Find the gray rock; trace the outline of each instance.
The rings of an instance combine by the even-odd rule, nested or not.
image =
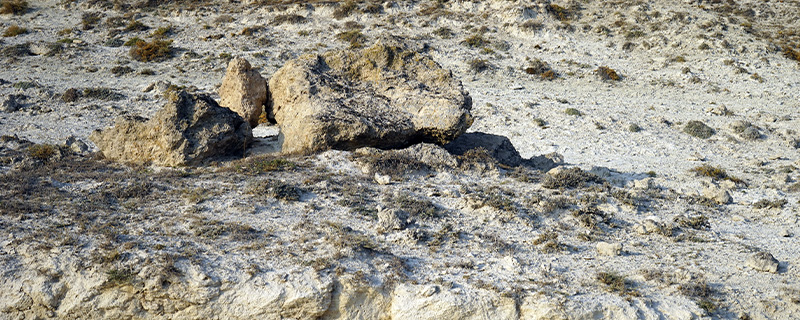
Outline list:
[[[402,230],[406,227],[409,214],[406,211],[398,209],[383,209],[379,208],[378,215],[378,225],[376,228],[377,232],[384,233],[389,232],[395,230]]]
[[[8,95],[0,96],[0,111],[9,113],[14,112],[22,108],[23,104],[20,102],[27,97],[23,95],[13,94]]]
[[[329,149],[351,150],[368,146],[384,149],[403,147],[420,142],[444,144],[461,135],[472,123],[473,119],[470,113],[472,100],[459,81],[455,79],[450,71],[441,68],[436,62],[395,39],[385,38],[372,47],[358,51],[348,50],[330,51],[321,55],[305,55],[288,62],[272,76],[269,82],[270,98],[267,109],[269,117],[280,126],[283,153],[305,153]]]
[[[778,269],[779,263],[777,259],[775,259],[773,255],[767,252],[758,252],[749,257],[746,262],[747,266],[755,270],[763,272],[767,272],[776,273]]]
[[[90,138],[98,147],[104,156],[115,161],[138,164],[151,163],[164,166],[195,165],[208,158],[234,156],[241,156],[246,146],[252,139],[251,127],[238,115],[229,109],[220,107],[212,98],[202,95],[195,95],[184,92],[168,92],[169,102],[149,120],[141,118],[118,119],[114,127],[92,133]]]

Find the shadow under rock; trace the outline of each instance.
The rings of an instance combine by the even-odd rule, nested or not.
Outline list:
[[[478,132],[472,132],[463,134],[451,142],[445,145],[444,148],[453,155],[463,155],[469,151],[482,148],[493,158],[500,164],[511,167],[521,166],[525,166],[544,171],[547,171],[560,165],[563,163],[563,158],[560,154],[554,153],[532,157],[528,159],[522,158],[519,153],[508,138],[504,136]]]

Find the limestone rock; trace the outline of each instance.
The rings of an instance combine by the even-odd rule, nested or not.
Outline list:
[[[758,252],[749,257],[746,262],[747,265],[757,271],[776,273],[778,269],[779,263],[777,259],[775,259],[773,255],[767,252]]]
[[[384,319],[388,313],[391,300],[389,294],[391,291],[384,288],[355,284],[351,281],[340,281],[334,288],[329,308],[321,318],[326,320],[333,319],[369,320],[374,319]]]
[[[164,166],[193,165],[211,157],[241,156],[247,143],[252,139],[251,127],[239,116],[228,109],[220,107],[214,100],[206,96],[189,94],[185,92],[171,92],[168,103],[149,120],[142,118],[118,119],[114,127],[92,133],[89,137],[98,147],[104,156],[115,161],[138,164],[151,163]]]
[[[461,135],[472,123],[471,109],[472,99],[450,72],[443,69],[430,58],[409,48],[398,40],[387,38],[370,47],[359,51],[345,50],[330,51],[321,55],[305,55],[288,62],[272,76],[269,82],[270,96],[267,114],[281,127],[282,152],[287,153],[305,153],[328,149],[351,150],[367,146],[385,149],[402,147],[420,142],[444,144]]]
[[[246,59],[242,58],[236,58],[231,60],[229,64],[221,86],[219,90],[220,98],[220,106],[228,108],[234,111],[247,121],[251,127],[256,127],[264,106],[267,100],[267,86],[266,81],[257,70],[254,70]]]
[[[392,319],[465,319],[519,319],[516,302],[510,297],[502,297],[499,293],[482,290],[476,293],[470,290],[459,290],[439,288],[433,292],[430,286],[422,285],[400,284],[395,289],[393,293],[390,314]]]
[[[405,229],[407,222],[408,216],[409,216],[408,212],[398,209],[379,209],[378,214],[378,226],[376,227],[377,231],[383,233],[388,232],[394,230],[401,230]]]
[[[718,204],[722,205],[730,203],[733,200],[728,191],[722,188],[712,185],[705,187],[703,191],[703,196],[708,199],[713,201]]]
[[[617,256],[621,254],[623,246],[619,243],[598,242],[596,246],[599,255],[610,256]]]

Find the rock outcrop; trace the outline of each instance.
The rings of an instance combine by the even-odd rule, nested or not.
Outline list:
[[[247,121],[251,127],[256,127],[267,100],[267,85],[266,81],[257,70],[254,70],[248,61],[243,58],[235,58],[229,63],[219,91],[220,97],[220,106],[228,108],[234,111]]]
[[[207,96],[190,94],[185,92],[169,92],[170,101],[151,119],[138,118],[118,119],[114,127],[92,133],[90,138],[98,147],[105,157],[117,161],[136,164],[150,163],[165,166],[194,165],[208,158],[230,156],[241,156],[246,146],[252,139],[251,127],[238,115],[229,109],[220,107],[214,100]]]
[[[444,144],[461,135],[472,123],[471,98],[451,72],[442,68],[430,58],[393,39],[387,38],[370,47],[360,51],[344,50],[332,51],[319,55],[305,55],[287,63],[273,75],[269,82],[270,98],[267,114],[281,127],[283,153],[304,153],[328,149],[352,150],[361,147],[375,147],[383,149],[402,147],[421,142]]]

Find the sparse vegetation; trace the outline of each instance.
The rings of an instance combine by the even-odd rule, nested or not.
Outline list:
[[[411,217],[417,217],[425,219],[435,218],[439,216],[441,210],[437,207],[429,200],[426,199],[422,200],[407,193],[403,193],[398,196],[392,197],[389,202],[394,206],[400,209],[407,211]]]
[[[542,184],[542,187],[550,189],[573,188],[579,188],[584,186],[590,182],[602,182],[602,179],[592,173],[584,171],[576,166],[571,168],[563,169],[554,174],[550,174],[546,175]]]
[[[114,89],[102,87],[94,87],[92,88],[87,88],[83,90],[82,96],[91,99],[95,99],[109,101],[116,101],[121,100],[126,97],[120,93],[116,92]]]
[[[553,80],[558,78],[558,74],[545,62],[538,59],[528,59],[530,65],[523,70],[528,74],[540,76],[541,79],[548,80]]]
[[[172,47],[171,48],[172,41],[155,40],[151,42],[143,41],[136,42],[129,52],[131,57],[136,60],[144,62],[157,62],[166,60],[171,57]]]
[[[29,147],[28,152],[31,157],[39,160],[46,161],[50,160],[58,151],[58,147],[53,145],[47,144],[37,144]]]
[[[474,48],[482,48],[488,46],[491,42],[480,34],[475,34],[466,38],[463,43],[468,46]]]
[[[762,199],[758,201],[753,204],[753,208],[758,209],[766,209],[764,208],[773,209],[780,209],[784,207],[788,202],[786,199],[780,198],[782,199],[767,200],[769,199]]]
[[[629,132],[634,132],[632,133],[640,132],[642,129],[639,125],[635,124],[630,124],[627,129],[628,129]]]
[[[688,122],[683,129],[683,132],[693,136],[701,139],[705,139],[709,138],[715,134],[715,130],[704,123],[700,121],[693,120]]]
[[[307,18],[303,16],[295,14],[281,14],[283,15],[278,15],[273,18],[272,25],[279,25],[288,23],[293,24],[298,24],[303,23],[307,21]]]
[[[467,64],[469,65],[470,70],[477,73],[482,72],[488,70],[491,66],[489,62],[485,59],[476,59],[478,58],[470,60]]]
[[[568,108],[564,110],[564,113],[571,116],[580,116],[584,115],[577,109],[573,108]]]
[[[450,28],[446,27],[441,27],[431,32],[435,35],[442,39],[451,39],[454,35],[454,33]]]
[[[614,70],[610,68],[605,66],[601,66],[596,69],[595,72],[602,80],[609,81],[618,81],[622,79],[622,77]]]
[[[27,29],[15,24],[8,27],[4,33],[3,32],[3,37],[13,37],[27,33],[28,31]]]
[[[337,39],[350,43],[350,48],[361,48],[367,40],[366,36],[359,30],[351,30],[343,32],[336,35]]]
[[[728,180],[733,182],[737,184],[743,184],[744,181],[736,177],[728,175],[725,169],[706,164],[704,164],[689,170],[694,173],[698,176],[705,177],[709,177],[715,180]]]
[[[355,12],[358,7],[356,3],[352,1],[347,1],[349,2],[342,3],[335,9],[333,13],[333,17],[338,20],[344,19],[345,18],[349,16],[353,13]]]
[[[23,0],[0,0],[0,14],[6,14],[21,15],[27,12],[29,5],[27,1]]]
[[[606,271],[602,272],[598,272],[596,275],[596,280],[603,284],[608,291],[623,295],[638,296],[640,295],[638,291],[632,289],[633,283],[625,277],[615,272]]]
[[[788,46],[786,46],[783,51],[784,56],[788,58],[789,59],[794,60],[798,62],[800,62],[800,49],[796,50]]]

